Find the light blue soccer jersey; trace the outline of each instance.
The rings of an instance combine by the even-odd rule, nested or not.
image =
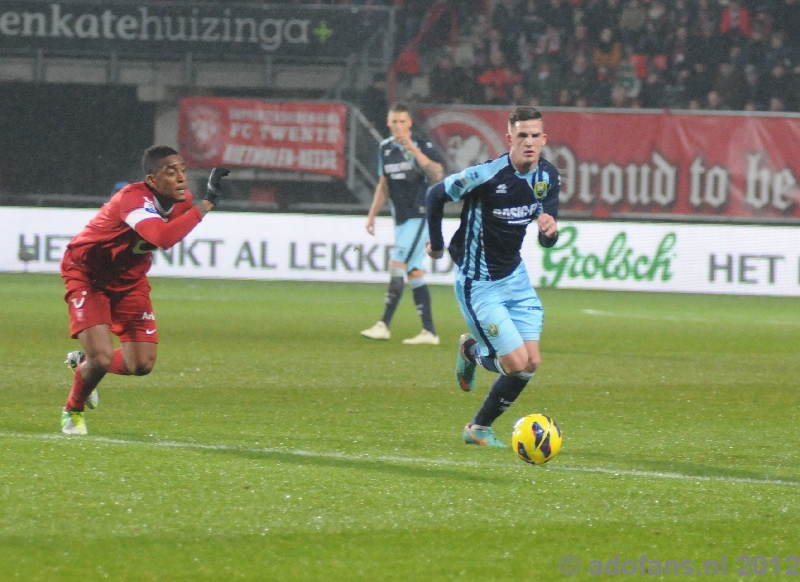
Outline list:
[[[443,193],[453,201],[464,200],[460,226],[450,242],[449,252],[463,275],[474,280],[498,280],[511,274],[521,262],[520,250],[529,224],[544,212],[557,219],[560,184],[558,170],[548,161],[541,157],[537,167],[527,174],[520,174],[510,162],[509,154],[498,158],[466,169],[459,173],[449,176],[441,183],[431,188],[428,213],[432,249],[442,248],[441,211],[435,217],[439,204],[443,208]]]

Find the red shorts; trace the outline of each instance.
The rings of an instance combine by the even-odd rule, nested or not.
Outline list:
[[[74,339],[82,330],[99,325],[109,325],[112,332],[119,337],[121,342],[139,342],[158,343],[157,327],[150,297],[150,285],[145,278],[131,290],[120,292],[105,291],[85,282],[70,278],[66,281],[67,291],[65,297],[69,307],[70,333]]]

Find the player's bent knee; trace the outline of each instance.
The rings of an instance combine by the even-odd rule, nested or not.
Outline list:
[[[100,373],[104,374],[107,372],[111,365],[113,357],[113,352],[107,353],[103,352],[90,355],[87,354],[84,366],[93,373]]]
[[[137,364],[134,369],[133,374],[136,376],[143,376],[147,375],[151,372],[154,367],[154,364]]]
[[[151,358],[147,358],[136,362],[134,366],[132,371],[133,375],[138,376],[144,376],[149,374],[154,368],[156,359],[153,357]]]

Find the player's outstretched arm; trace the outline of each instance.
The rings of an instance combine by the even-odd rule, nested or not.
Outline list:
[[[437,259],[442,257],[444,253],[444,242],[442,230],[442,222],[445,204],[449,198],[443,182],[439,182],[428,189],[426,200],[426,210],[430,241],[426,246],[426,253],[433,258]]]
[[[205,196],[200,202],[187,212],[173,219],[166,222],[157,217],[139,221],[134,228],[140,236],[149,242],[162,249],[168,249],[184,238],[199,224],[205,214],[213,208],[222,196],[221,181],[223,177],[229,174],[229,169],[218,167],[212,169],[208,182]]]

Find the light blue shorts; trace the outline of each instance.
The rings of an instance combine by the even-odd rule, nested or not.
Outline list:
[[[530,282],[524,263],[520,263],[513,273],[503,279],[495,281],[477,281],[464,277],[460,272],[456,275],[455,292],[462,314],[472,333],[478,341],[480,354],[484,356],[503,356],[512,352],[522,345],[524,341],[539,341],[543,324],[543,309],[542,304]]]
[[[425,218],[412,218],[400,225],[395,225],[395,245],[393,249],[391,259],[397,262],[407,264],[406,273],[416,269],[423,270],[424,262],[426,256],[425,249],[425,245],[429,238],[427,224]]]

